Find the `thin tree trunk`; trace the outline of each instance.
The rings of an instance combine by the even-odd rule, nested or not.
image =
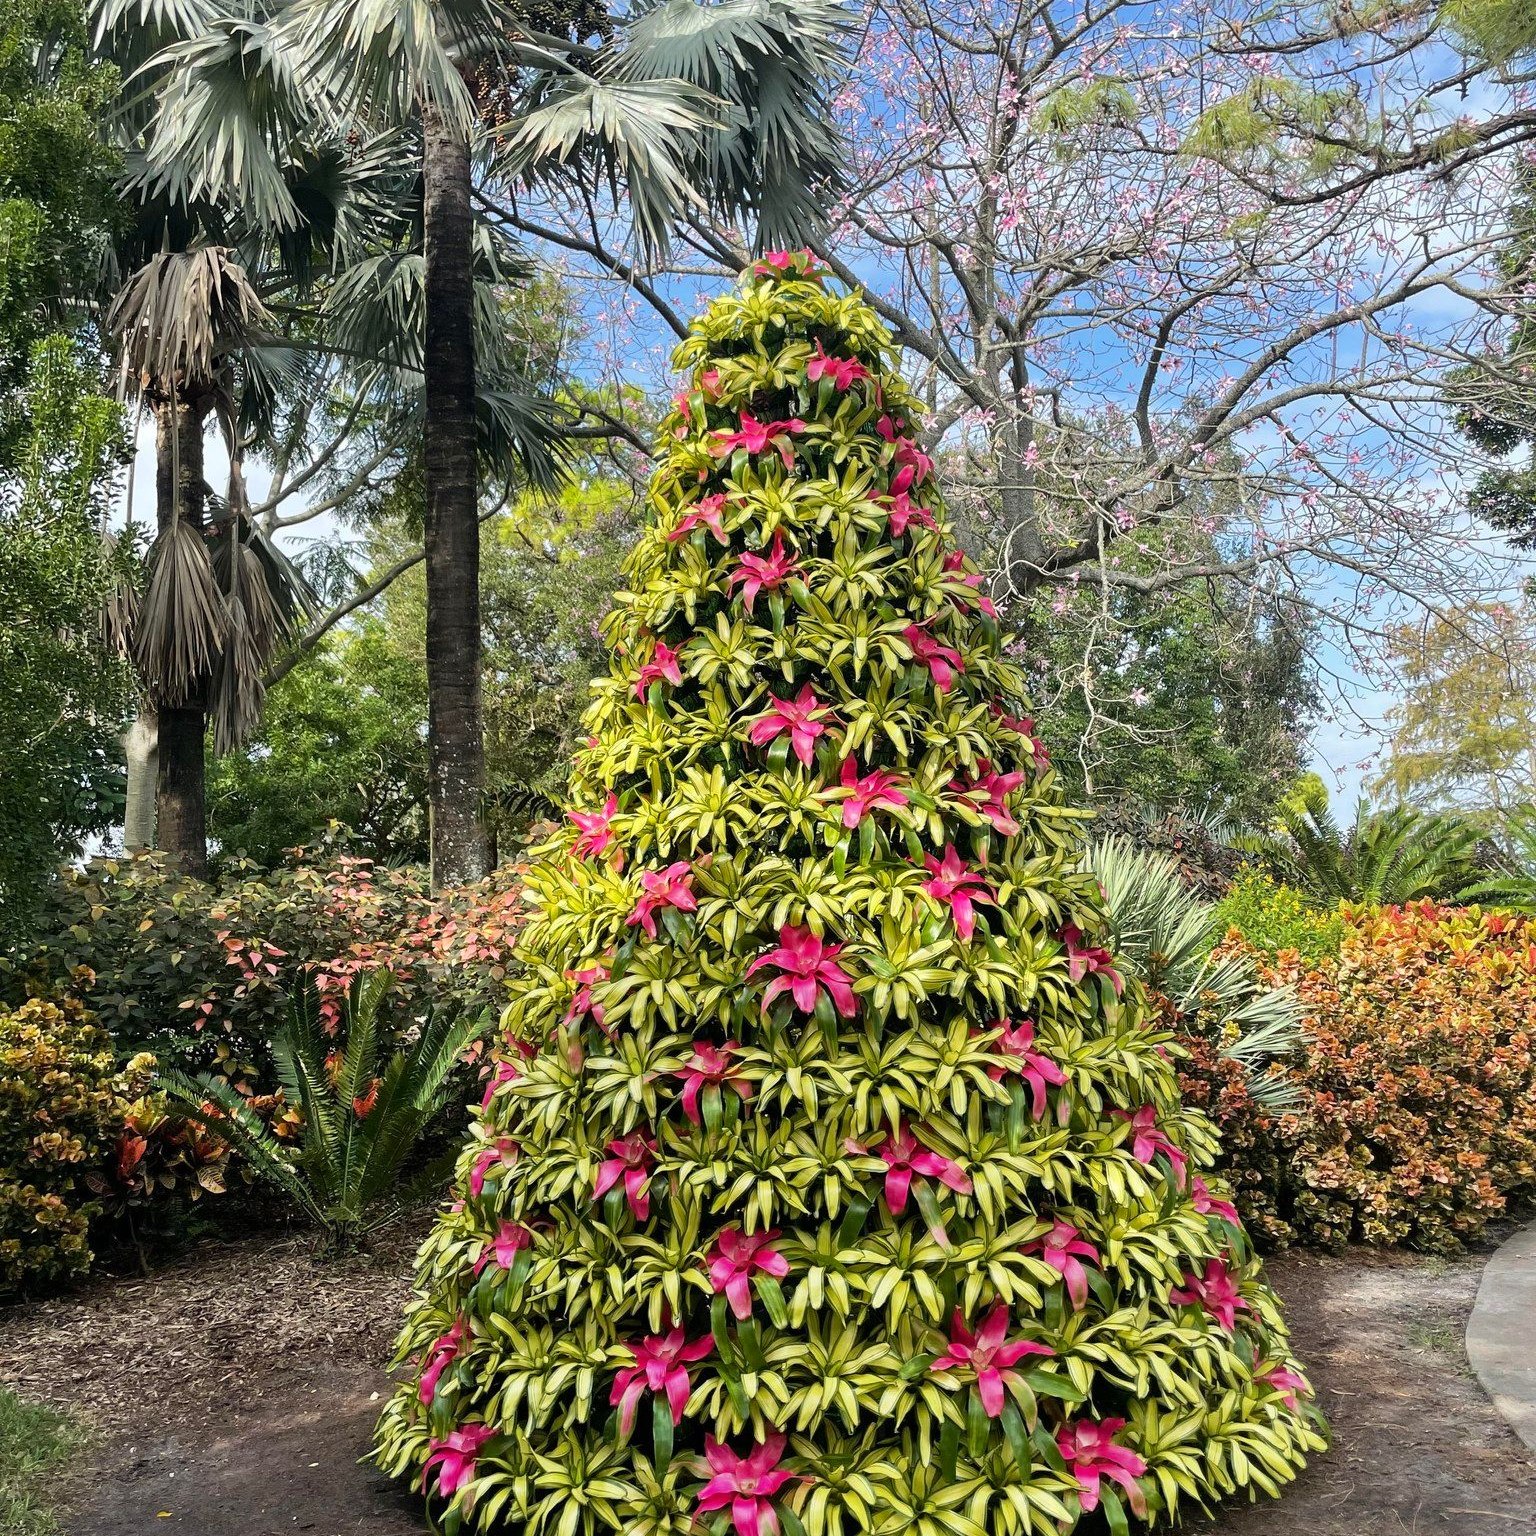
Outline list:
[[[155,845],[170,856],[183,872],[201,879],[207,876],[204,740],[207,726],[208,684],[204,683],[176,707],[162,704],[158,710],[158,764]],[[201,532],[204,520],[204,485],[203,404],[179,399],[156,404],[156,481],[158,526],[163,530],[178,515]]]
[[[131,853],[155,847],[156,799],[158,791],[158,726],[156,712],[151,704],[144,702],[123,737],[127,776],[127,788],[124,818],[124,849]]]
[[[489,851],[483,816],[484,760],[481,714],[481,658],[473,314],[471,183],[468,138],[430,106],[423,113],[425,301],[425,415],[424,428],[426,587],[426,650],[429,714],[432,884],[436,889],[480,878],[489,870]]]

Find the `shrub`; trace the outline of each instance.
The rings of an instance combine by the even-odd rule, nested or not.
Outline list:
[[[301,1113],[296,1154],[227,1082],[207,1076],[195,1082],[177,1073],[167,1077],[167,1088],[206,1137],[229,1139],[256,1174],[286,1194],[324,1231],[331,1252],[344,1251],[399,1213],[413,1193],[400,1179],[406,1163],[449,1102],[449,1081],[469,1045],[490,1026],[485,1012],[430,1015],[411,1043],[384,1059],[379,1042],[392,1034],[381,1011],[392,973],[382,969],[355,975],[345,995],[334,1044],[321,1012],[322,998],[313,985],[303,989],[293,1003],[290,1018],[273,1042],[274,1061],[287,1101]],[[438,1169],[431,1182],[438,1186],[447,1169]]]
[[[1293,887],[1277,883],[1269,874],[1250,866],[1242,870],[1216,908],[1216,917],[1223,929],[1233,932],[1247,948],[1272,960],[1283,951],[1295,951],[1303,963],[1311,966],[1338,955],[1344,926],[1337,910],[1318,911]]]
[[[321,863],[302,857],[271,873],[237,865],[212,886],[180,875],[155,854],[99,861],[63,874],[47,895],[44,917],[29,941],[0,960],[0,979],[11,998],[71,986],[88,990],[92,1008],[124,1056],[147,1049],[166,1070],[215,1072],[255,1093],[274,1089],[269,1044],[306,980],[319,990],[323,1021],[334,1028],[350,979],[364,969],[389,968],[395,977],[398,1018],[418,1022],[432,1009],[477,1011],[501,1003],[520,917],[520,867],[505,868],[489,881],[433,899],[420,870],[385,868],[334,851]]]
[[[1081,824],[1039,745],[977,570],[952,543],[890,337],[860,296],[831,293],[807,252],[774,255],[698,322],[677,356],[686,376],[651,493],[652,519],[627,565],[572,782],[570,819],[528,873],[530,919],[500,1062],[457,1168],[454,1194],[423,1249],[400,1355],[416,1362],[378,1429],[380,1464],[429,1496],[445,1530],[579,1533],[804,1530],[1125,1531],[1128,1510],[1162,1521],[1240,1487],[1275,1492],[1323,1441],[1271,1290],[1220,1194],[1194,1176],[1212,1151],[1208,1121],[1182,1107],[1157,1016],[1109,955],[1100,893],[1081,865]]]
[[[65,1280],[83,1273],[92,1261],[87,1228],[98,1207],[88,1187],[88,1176],[105,1163],[116,1144],[123,1120],[124,1088],[109,1035],[94,1024],[80,1001],[68,997],[57,1002],[34,998],[0,1014],[0,1293]]]
[[[1297,1112],[1273,1117],[1244,1099],[1224,1066],[1194,1045],[1188,1090],[1204,1100],[1222,1128],[1227,1166],[1255,1228],[1274,1241],[1298,1240],[1332,1246],[1352,1240],[1444,1251],[1475,1239],[1517,1199],[1536,1190],[1536,921],[1501,914],[1442,907],[1426,901],[1404,907],[1342,910],[1340,955],[1307,968],[1294,953],[1283,954],[1269,974],[1296,987],[1306,1012],[1307,1041],[1289,1076],[1300,1096]]]

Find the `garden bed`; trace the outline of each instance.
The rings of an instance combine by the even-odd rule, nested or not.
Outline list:
[[[367,1447],[406,1280],[408,1256],[420,1230],[401,1230],[368,1258],[318,1267],[304,1239],[235,1243],[152,1278],[98,1279],[71,1297],[0,1313],[0,1380],[29,1399],[71,1409],[94,1429],[94,1461],[65,1489],[70,1507],[61,1524],[69,1536],[140,1536],[145,1531],[183,1529],[204,1536],[269,1536],[298,1530],[325,1536],[422,1536],[411,1501],[357,1461]],[[1282,1503],[1230,1510],[1206,1530],[1213,1536],[1517,1536],[1536,1532],[1536,1466],[1486,1399],[1467,1364],[1461,1338],[1485,1257],[1446,1260],[1356,1251],[1342,1257],[1295,1253],[1274,1260],[1270,1274],[1286,1302],[1298,1352],[1311,1368],[1337,1437],[1331,1454],[1317,1459]]]

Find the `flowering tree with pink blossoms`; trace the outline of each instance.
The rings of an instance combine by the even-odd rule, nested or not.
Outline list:
[[[808,252],[770,254],[697,321],[675,359],[684,376],[651,492],[652,517],[606,625],[612,671],[597,686],[572,780],[570,821],[530,870],[528,924],[504,1042],[448,1205],[423,1249],[399,1358],[410,1367],[380,1424],[377,1456],[425,1493],[447,1530],[831,1536],[955,1526],[966,1536],[1029,1536],[1167,1517],[1233,1493],[1277,1493],[1325,1438],[1272,1294],[1230,1204],[1198,1175],[1216,1152],[1211,1126],[1180,1103],[1170,1038],[1106,946],[1100,891],[1081,868],[1080,826],[1036,737],[1004,633],[951,529],[886,326]]]
[[[1146,618],[1193,589],[1232,613],[1262,612],[1324,653],[1323,675],[1386,667],[1381,645],[1393,626],[1474,601],[1508,585],[1499,550],[1468,527],[1453,468],[1470,451],[1449,431],[1444,374],[1486,348],[1518,299],[1492,259],[1505,242],[1517,170],[1536,142],[1531,56],[1493,66],[1456,46],[1523,10],[1508,0],[1461,0],[1456,6],[1229,0],[864,0],[857,58],[835,101],[848,140],[848,183],[822,254],[842,278],[865,285],[929,411],[918,435],[1011,623],[1045,629],[1072,621],[1091,666],[1049,668],[1033,678],[1042,707],[1056,690],[1089,689],[1085,735],[1132,744],[1158,728],[1115,666]],[[583,207],[511,210],[513,221],[614,271],[613,241]],[[633,337],[639,299],[680,335],[679,280],[625,272],[618,336]],[[742,256],[731,236],[702,226],[690,231],[692,270],[734,270]]]

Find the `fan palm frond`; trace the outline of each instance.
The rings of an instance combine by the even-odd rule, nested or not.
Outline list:
[[[109,311],[106,324],[117,341],[128,376],[140,386],[166,391],[208,388],[213,384],[228,354],[259,340],[270,318],[248,275],[227,247],[203,246],[184,251],[161,252],[153,257],[126,282]]]
[[[1115,935],[1115,950],[1127,970],[1170,1001],[1182,1018],[1184,1028],[1216,1044],[1221,1054],[1242,1065],[1252,1097],[1268,1110],[1285,1109],[1295,1102],[1294,1090],[1271,1070],[1277,1059],[1294,1050],[1302,1035],[1303,1007],[1291,988],[1265,985],[1252,957],[1238,953],[1212,954],[1223,935],[1216,908],[1187,891],[1175,861],[1167,855],[1137,847],[1127,839],[1111,836],[1088,847],[1084,863],[1100,882]]]
[[[173,707],[187,703],[213,672],[229,635],[229,608],[218,583],[202,533],[178,516],[159,533],[147,556],[148,580],[134,617],[132,649],[133,663],[148,693],[158,703]]]

